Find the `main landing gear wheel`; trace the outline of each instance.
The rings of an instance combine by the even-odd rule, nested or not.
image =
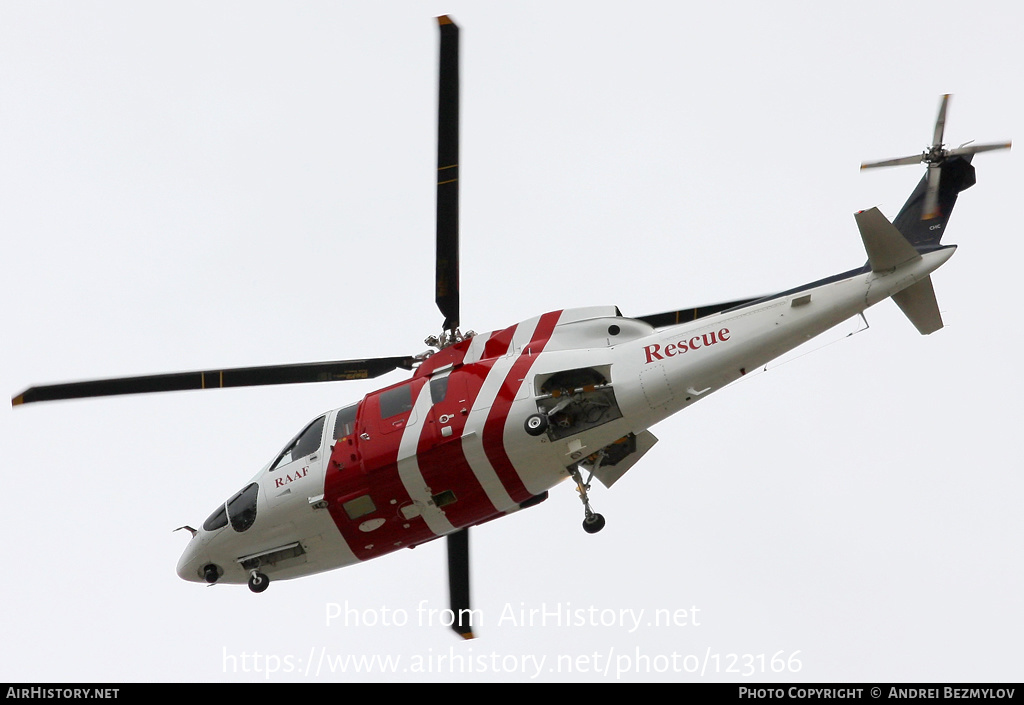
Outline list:
[[[528,417],[524,423],[525,431],[532,436],[538,436],[544,433],[547,429],[549,424],[548,417],[542,414],[533,414]]]
[[[580,499],[584,506],[585,518],[582,525],[584,530],[589,534],[593,534],[598,532],[604,528],[606,522],[603,515],[593,512],[590,505],[588,492],[590,488],[590,480],[592,476],[588,477],[587,483],[583,481],[578,465],[568,468],[570,475],[577,484],[577,490],[580,496]]]
[[[591,513],[583,520],[583,529],[589,534],[593,534],[598,532],[605,527],[605,520],[602,514],[596,513]]]
[[[248,582],[249,589],[255,593],[260,593],[266,590],[269,585],[269,578],[264,574],[258,571],[253,570],[250,575]]]

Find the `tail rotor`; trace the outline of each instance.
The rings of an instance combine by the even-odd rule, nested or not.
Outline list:
[[[943,166],[950,157],[963,157],[982,152],[1011,148],[1011,142],[990,143],[977,145],[968,143],[953,149],[946,149],[943,140],[947,109],[950,95],[945,93],[942,97],[933,135],[932,144],[919,155],[862,163],[861,169],[925,163],[928,167],[927,178],[927,189],[922,210],[922,220],[934,220],[942,215],[939,197]]]

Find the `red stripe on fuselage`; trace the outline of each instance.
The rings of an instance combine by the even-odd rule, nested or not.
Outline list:
[[[486,361],[457,368],[449,375],[448,398],[432,409],[430,421],[425,425],[419,440],[417,455],[420,473],[434,495],[451,489],[454,493],[456,501],[443,507],[443,511],[451,524],[459,528],[477,523],[496,512],[465,456],[462,440],[468,415],[474,404],[493,361]],[[442,436],[442,430],[446,424],[450,430],[450,436]],[[453,416],[445,424],[441,420],[445,414]]]
[[[379,419],[379,391],[367,396],[360,406],[355,437],[334,447],[324,487],[330,513],[343,538],[361,561],[437,538],[421,516],[403,517],[401,508],[413,503],[398,473],[397,459],[404,428],[383,432],[394,419]],[[415,421],[422,426],[417,445],[417,461],[420,473],[433,495],[452,489],[456,501],[442,508],[451,525],[461,527],[477,524],[497,515],[497,510],[486,494],[466,458],[462,441],[466,420],[497,360],[508,354],[517,325],[495,333],[485,343],[481,361],[460,365],[469,346],[461,344],[448,348],[429,359],[406,384],[411,384],[413,395],[430,393],[426,383],[433,370],[454,364],[450,382],[459,402],[450,437],[440,436],[440,418],[432,407],[427,418]],[[518,503],[531,498],[504,448],[503,435],[509,410],[522,381],[551,335],[561,311],[541,316],[529,344],[507,373],[485,421],[482,441],[485,453],[508,494]],[[350,518],[343,505],[363,495],[370,495],[376,510],[366,515]],[[371,529],[374,519],[384,519],[384,523]]]
[[[541,315],[529,345],[524,347],[523,353],[516,360],[507,374],[498,392],[485,423],[482,441],[484,451],[502,484],[512,499],[517,502],[522,502],[533,496],[526,488],[511,462],[504,444],[504,430],[513,400],[537,357],[543,350],[553,331],[562,311],[558,311]]]
[[[507,353],[518,325],[517,324],[493,334],[488,340],[485,345],[482,359],[484,360],[502,357]]]
[[[413,504],[397,470],[398,452],[405,425],[411,415],[409,411],[384,419],[380,418],[379,391],[365,397],[359,408],[354,437],[354,448],[340,442],[335,445],[325,480],[325,496],[334,523],[358,559],[367,560],[407,546],[418,544],[435,537],[421,517],[404,518],[400,508]],[[412,400],[419,392],[428,393],[425,379],[415,378],[390,388],[410,384]],[[368,505],[358,498],[369,496],[374,510],[363,514]],[[353,499],[358,502],[345,508]]]

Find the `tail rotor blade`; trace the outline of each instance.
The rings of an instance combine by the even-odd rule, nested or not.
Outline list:
[[[438,121],[438,179],[437,184],[435,301],[444,318],[444,330],[449,331],[458,328],[460,322],[459,277],[459,28],[447,15],[438,18],[440,32],[440,55]]]
[[[922,219],[929,220],[939,217],[940,213],[939,204],[939,190],[941,174],[941,166],[938,164],[930,164],[928,170],[928,183],[923,206],[923,212]]]
[[[944,128],[946,117],[946,113],[950,94],[943,94],[935,126],[932,143],[935,146],[941,147],[943,143]]]
[[[969,145],[949,150],[946,152],[948,156],[959,156],[973,154],[990,151],[1006,149],[1011,149],[1012,142],[1005,142],[1003,143],[994,143],[978,145]]]
[[[915,164],[922,161],[923,155],[919,154],[917,155],[872,162],[863,162],[860,169],[905,165]]]

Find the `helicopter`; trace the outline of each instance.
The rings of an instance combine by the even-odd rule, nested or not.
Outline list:
[[[575,483],[583,508],[583,529],[591,534],[602,530],[606,521],[589,503],[593,479],[610,488],[658,442],[651,427],[884,299],[892,298],[920,332],[926,335],[943,327],[930,277],[956,250],[940,241],[959,192],[974,184],[973,154],[1009,144],[946,148],[941,142],[948,96],[943,98],[931,146],[922,155],[866,165],[862,168],[926,162],[927,174],[892,223],[875,208],[854,215],[869,259],[860,267],[772,295],[634,317],[607,306],[551,311],[489,333],[461,332],[459,296],[459,141],[458,26],[441,16],[435,301],[444,319],[441,334],[427,338],[430,349],[417,355],[245,368],[220,369],[32,387],[12,399],[14,406],[51,400],[182,390],[370,379],[401,369],[412,373],[408,378],[367,395],[361,401],[324,413],[302,428],[240,491],[216,507],[200,528],[181,527],[193,535],[176,568],[182,579],[206,584],[245,584],[259,594],[273,581],[295,578],[355,564],[443,537],[447,541],[450,596],[455,632],[472,637],[468,529],[543,502],[552,488],[569,478]]]

